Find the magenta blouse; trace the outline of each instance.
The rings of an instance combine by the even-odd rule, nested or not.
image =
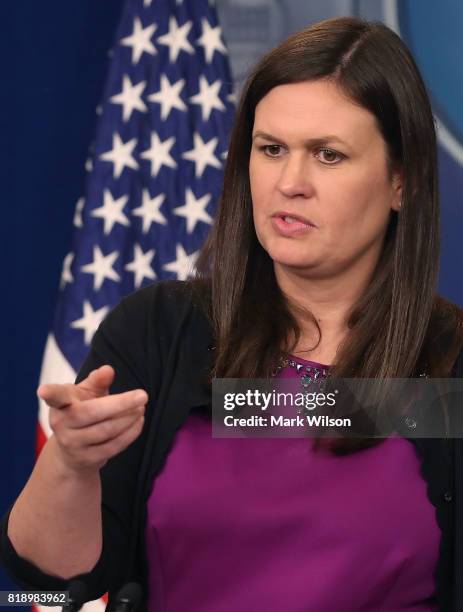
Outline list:
[[[308,438],[212,438],[210,415],[194,410],[177,433],[163,468],[155,480],[148,502],[146,544],[149,573],[149,612],[367,612],[427,612],[436,610],[434,573],[437,564],[441,534],[436,519],[435,509],[427,497],[426,484],[420,473],[421,462],[413,444],[398,436],[392,436],[379,445],[348,456],[337,457],[325,451],[314,452]],[[296,371],[288,366],[279,373],[279,377],[297,377]],[[323,368],[328,366],[296,358],[298,362]]]

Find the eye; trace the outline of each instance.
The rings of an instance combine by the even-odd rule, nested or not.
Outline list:
[[[271,144],[267,145],[263,145],[259,147],[259,150],[263,151],[266,156],[271,157],[279,157],[280,154],[282,150],[282,146],[277,144]]]
[[[334,165],[338,163],[342,160],[345,156],[331,149],[325,148],[317,150],[317,154],[321,153],[325,156],[325,161],[319,160],[326,165]]]

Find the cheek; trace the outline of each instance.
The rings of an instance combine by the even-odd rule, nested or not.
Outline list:
[[[388,213],[390,194],[388,186],[380,177],[376,179],[370,175],[360,177],[356,176],[341,182],[336,180],[326,186],[325,193],[327,201],[331,202],[332,206],[326,207],[324,212],[334,221],[364,223],[382,219]]]
[[[258,189],[258,193],[251,191],[252,203],[252,208],[254,220],[257,222],[262,218],[265,208],[264,204],[263,195]]]
[[[339,198],[339,189],[337,199],[332,201],[333,207],[327,208],[323,217],[329,241],[339,246],[339,248],[348,250],[356,245],[363,245],[380,238],[386,228],[390,215],[386,194],[382,192],[379,185],[371,183],[368,188],[344,190],[343,198]]]
[[[249,174],[251,194],[254,211],[260,211],[262,208],[268,200],[270,196],[272,180],[271,176],[267,170],[251,155],[249,167]]]

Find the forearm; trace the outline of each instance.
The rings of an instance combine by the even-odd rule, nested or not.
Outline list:
[[[89,572],[95,565],[100,556],[102,548],[101,485],[99,471],[78,474],[67,469],[59,459],[55,438],[51,437],[46,444],[39,457],[29,480],[14,505],[10,514],[8,526],[8,535],[17,553],[46,573],[66,579],[76,575]]]

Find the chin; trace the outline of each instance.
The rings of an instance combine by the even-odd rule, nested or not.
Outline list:
[[[296,254],[292,255],[273,253],[275,254],[269,253],[269,254],[275,265],[282,267],[288,268],[303,269],[308,269],[313,267],[317,265],[317,264],[313,258],[304,257]]]
[[[299,268],[309,268],[317,264],[319,257],[315,258],[312,254],[307,254],[310,247],[308,244],[293,244],[286,238],[277,237],[276,239],[270,239],[264,240],[258,239],[262,247],[267,253],[274,263],[281,266]]]
[[[301,244],[295,244],[291,241],[287,239],[278,239],[276,240],[269,240],[263,244],[261,243],[263,247],[272,260],[276,261],[297,263],[299,261],[311,259],[311,255],[307,252],[310,246]]]
[[[274,263],[282,268],[288,269],[299,270],[309,270],[318,266],[315,263],[311,261],[310,262],[305,260],[303,261],[300,260],[296,261],[289,261],[285,260],[277,263],[276,260]]]

